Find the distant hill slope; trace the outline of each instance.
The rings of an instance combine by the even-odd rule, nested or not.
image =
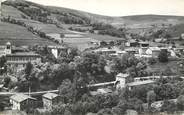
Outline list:
[[[25,6],[23,10],[24,10],[24,14],[25,13],[32,9],[42,9],[39,11],[47,13],[47,18],[51,18],[56,20],[54,21],[57,21],[67,23],[78,23],[85,24],[90,22],[94,23],[95,22],[102,22],[114,25],[114,26],[121,27],[126,25],[127,27],[134,28],[145,27],[145,28],[155,24],[159,25],[164,24],[170,24],[174,25],[182,23],[184,23],[184,16],[173,16],[155,15],[138,15],[130,16],[116,17],[104,16],[90,13],[77,10],[70,9],[66,8],[58,7],[46,6],[40,5],[35,3],[22,0],[12,0],[14,1],[8,0],[10,1],[6,2],[5,3],[13,6],[18,8],[20,10],[22,6]],[[67,20],[72,20],[70,21],[72,22],[66,21]],[[77,20],[76,22],[72,21],[73,20]]]
[[[136,33],[138,30],[145,31],[145,29],[149,30],[153,28],[166,27],[171,29],[169,30],[173,30],[172,35],[177,36],[184,32],[183,26],[181,25],[184,25],[184,16],[176,16],[154,15],[136,15],[132,16],[114,17],[99,15],[86,12],[77,10],[59,7],[50,6],[46,6],[27,1],[21,0],[9,0],[4,2],[3,3],[2,8],[3,12],[3,16],[7,17],[9,16],[23,21],[27,24],[31,25],[36,28],[40,28],[43,32],[48,33],[62,33],[62,31],[68,28],[62,25],[75,25],[88,26],[92,23],[102,22],[107,24],[111,24],[116,27],[124,27],[128,28]],[[93,38],[95,36],[88,36]],[[57,27],[59,24],[59,28]],[[62,29],[63,26],[63,30]]]

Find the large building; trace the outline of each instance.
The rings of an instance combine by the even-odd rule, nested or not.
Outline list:
[[[25,67],[25,65],[29,62],[41,62],[41,58],[40,55],[36,54],[32,52],[17,52],[19,53],[8,54],[6,55],[7,65],[10,67],[16,67],[20,68]]]
[[[12,67],[16,67],[21,68],[25,66],[28,62],[40,62],[41,60],[41,59],[40,55],[37,54],[33,52],[19,51],[14,51],[12,48],[12,46],[10,42],[7,42],[5,46],[0,46],[0,56],[6,56],[6,62],[8,66],[12,68]]]

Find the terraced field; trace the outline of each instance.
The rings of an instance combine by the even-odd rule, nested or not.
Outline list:
[[[0,22],[0,45],[4,45],[5,43],[9,41],[10,42],[14,45],[18,46],[23,45],[32,45],[36,44],[43,45],[52,45],[56,43],[53,43],[53,42],[46,39],[41,38],[35,35],[30,32],[25,28],[14,24],[4,23],[6,22]]]

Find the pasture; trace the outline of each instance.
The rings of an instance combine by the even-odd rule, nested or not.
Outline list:
[[[24,27],[13,24],[6,23],[4,22],[0,22],[0,45],[4,45],[5,43],[9,41],[10,42],[14,45],[18,46],[23,45],[32,45],[36,44],[43,45],[53,45],[56,44],[52,42],[52,41],[38,37],[38,36],[33,34],[30,32],[25,28]]]

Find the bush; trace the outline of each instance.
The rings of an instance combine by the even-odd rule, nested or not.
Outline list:
[[[182,95],[178,97],[177,100],[177,105],[178,109],[183,111],[184,109],[184,95]]]
[[[149,58],[148,60],[148,64],[152,65],[156,63],[158,61],[154,58]]]
[[[167,62],[168,62],[168,52],[163,50],[162,50],[159,55],[158,57],[159,61],[164,63]]]
[[[177,109],[177,108],[176,104],[172,101],[170,101],[166,100],[165,102],[164,100],[164,103],[161,108],[162,113],[163,112],[167,111],[168,112],[172,112],[172,113],[176,111]]]

